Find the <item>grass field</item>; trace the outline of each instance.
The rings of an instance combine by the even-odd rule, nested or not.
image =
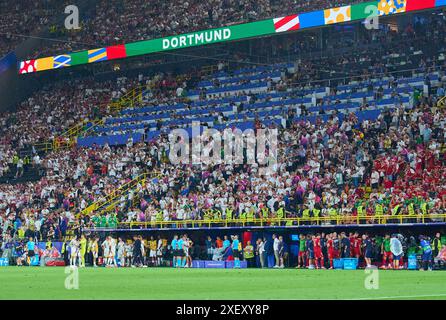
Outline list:
[[[1,267],[0,272],[0,299],[174,299],[316,299],[446,299],[446,272],[392,271],[379,271],[379,290],[366,290],[364,283],[367,276],[363,270],[348,271],[343,270],[252,269],[172,269],[168,268],[120,269],[91,268],[79,269],[79,288],[75,290],[65,290],[65,268]]]

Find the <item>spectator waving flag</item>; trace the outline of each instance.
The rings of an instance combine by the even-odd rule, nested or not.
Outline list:
[[[283,32],[287,31],[298,30],[300,27],[299,15],[291,15],[290,16],[282,17],[273,19],[274,23],[275,32]]]

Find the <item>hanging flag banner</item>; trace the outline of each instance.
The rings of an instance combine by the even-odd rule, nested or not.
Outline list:
[[[384,16],[445,6],[446,0],[377,0],[369,2],[292,15],[253,22],[171,36],[167,37],[112,46],[70,53],[62,54],[56,56],[18,62],[18,74],[25,74],[47,70],[62,68],[111,60],[166,51],[238,40],[271,35],[346,22],[361,20],[374,15]],[[378,9],[374,11],[370,10],[371,6]]]

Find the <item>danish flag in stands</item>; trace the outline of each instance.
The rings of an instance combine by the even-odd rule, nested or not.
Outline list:
[[[26,61],[22,61],[20,64],[19,74],[24,74],[34,72],[36,71],[36,60],[28,60]]]
[[[285,17],[277,18],[273,19],[274,23],[274,27],[276,32],[282,32],[294,30],[298,30],[300,27],[299,15],[291,15]]]

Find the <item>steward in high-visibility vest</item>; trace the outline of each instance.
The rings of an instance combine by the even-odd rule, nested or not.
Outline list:
[[[302,216],[304,219],[308,219],[310,218],[310,214],[309,211],[311,211],[307,208],[303,210]]]
[[[321,210],[319,209],[314,208],[313,210],[313,214],[315,218],[319,218]]]
[[[429,210],[428,203],[423,201],[421,204],[421,211],[423,215],[425,215],[429,214]]]
[[[267,207],[265,206],[261,208],[262,212],[262,216],[265,218],[267,218],[269,216],[269,212]]]
[[[277,218],[282,219],[285,217],[284,210],[284,208],[280,207],[277,212]]]
[[[334,219],[335,219],[338,214],[337,210],[334,208],[330,208],[328,211],[330,217]]]
[[[163,215],[162,211],[158,211],[156,214],[156,221],[158,221],[158,222],[163,220]]]
[[[441,253],[442,247],[441,239],[437,237],[435,237],[432,242],[432,243],[431,247],[433,252],[434,252],[434,256],[437,256],[440,251]]]
[[[217,220],[221,220],[221,211],[219,210],[215,210],[214,213],[214,219]]]
[[[254,212],[252,208],[248,211],[247,216],[247,221],[252,222],[253,222],[254,218]]]
[[[400,212],[400,210],[401,206],[399,204],[397,205],[393,208],[391,212],[393,216],[394,215],[398,215]]]
[[[233,210],[229,208],[226,208],[226,220],[232,220]]]
[[[357,214],[359,217],[363,217],[365,216],[365,212],[363,207],[362,204],[358,206],[357,209]]]
[[[246,213],[244,210],[240,213],[239,217],[240,219],[245,220],[246,218]]]
[[[411,216],[415,216],[416,214],[414,208],[414,204],[412,203],[411,202],[408,206],[408,214]]]
[[[381,204],[377,203],[375,206],[375,215],[378,216],[382,216],[383,214],[383,206]]]
[[[212,219],[212,211],[213,210],[210,209],[206,210],[204,216],[204,220],[208,220]]]
[[[23,160],[24,165],[28,165],[32,162],[31,161],[29,156],[25,156],[24,161]]]

